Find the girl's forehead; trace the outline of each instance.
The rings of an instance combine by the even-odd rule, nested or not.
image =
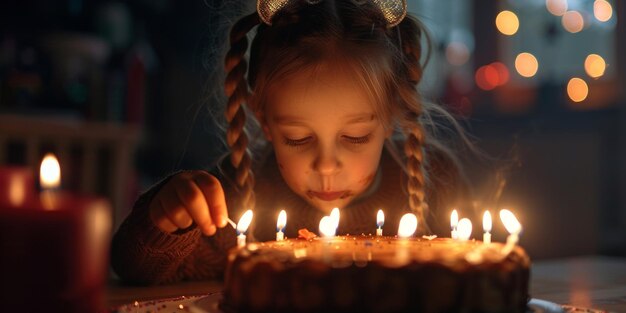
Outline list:
[[[286,74],[283,80],[287,80],[298,84],[315,86],[320,87],[328,87],[340,85],[350,85],[354,84],[355,72],[349,68],[347,64],[340,64],[336,62],[321,62],[316,64],[300,68]]]
[[[342,107],[347,105],[360,110],[366,109],[371,110],[372,102],[366,89],[359,83],[357,78],[343,70],[334,70],[331,68],[306,69],[293,73],[284,79],[282,79],[273,84],[268,99],[270,103],[290,103],[294,105],[298,103],[327,102],[336,103]]]

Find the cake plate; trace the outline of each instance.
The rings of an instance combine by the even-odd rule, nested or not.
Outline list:
[[[147,313],[170,312],[210,313],[225,313],[217,307],[222,297],[222,292],[204,295],[196,296],[184,296],[173,298],[168,298],[149,301],[138,301],[112,309],[111,313]],[[534,298],[529,301],[529,309],[527,313],[606,313],[607,311],[583,308],[557,304],[549,301]]]

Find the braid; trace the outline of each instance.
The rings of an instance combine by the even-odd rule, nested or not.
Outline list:
[[[397,26],[398,38],[403,56],[402,69],[405,74],[405,80],[401,89],[400,96],[405,110],[403,125],[407,138],[404,147],[407,165],[408,179],[407,189],[409,194],[409,207],[417,216],[426,231],[430,232],[426,219],[428,206],[425,202],[426,173],[425,168],[425,131],[419,121],[422,114],[422,105],[417,90],[417,86],[422,76],[422,66],[419,62],[421,54],[420,41],[421,31],[416,21],[408,17]]]
[[[245,77],[247,69],[247,63],[244,57],[248,47],[247,33],[260,22],[256,12],[239,20],[233,27],[230,32],[230,48],[225,57],[225,71],[227,75],[225,81],[225,94],[228,99],[225,113],[226,119],[229,125],[226,134],[227,143],[231,150],[230,161],[235,170],[235,180],[241,191],[242,198],[241,204],[245,208],[253,209],[255,205],[254,182],[254,178],[251,167],[251,156],[247,150],[249,141],[245,130],[246,116],[243,104],[248,100],[249,93]]]
[[[421,126],[417,122],[413,122],[413,128],[409,129],[404,147],[405,155],[407,159],[408,183],[407,187],[409,194],[409,204],[412,211],[418,216],[418,219],[428,232],[428,227],[425,218],[428,207],[424,200],[425,196],[425,177],[424,162],[424,132]],[[413,114],[411,120],[416,120],[419,115]]]

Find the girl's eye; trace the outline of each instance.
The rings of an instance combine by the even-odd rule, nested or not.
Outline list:
[[[370,134],[363,136],[359,137],[345,136],[344,137],[349,143],[356,144],[363,144],[368,143],[371,139],[371,134]]]
[[[306,144],[310,141],[312,137],[308,136],[310,137],[307,137],[299,139],[291,139],[286,137],[284,138],[284,142],[286,145],[293,146],[300,146]]]

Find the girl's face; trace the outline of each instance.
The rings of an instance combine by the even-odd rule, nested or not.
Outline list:
[[[374,106],[361,88],[347,75],[335,72],[328,68],[314,72],[306,71],[296,74],[274,87],[268,96],[265,110],[260,117],[265,135],[272,142],[279,167],[283,178],[291,189],[315,207],[328,213],[333,207],[344,207],[353,199],[366,190],[375,177],[379,163],[384,142],[388,135],[374,110]]]

